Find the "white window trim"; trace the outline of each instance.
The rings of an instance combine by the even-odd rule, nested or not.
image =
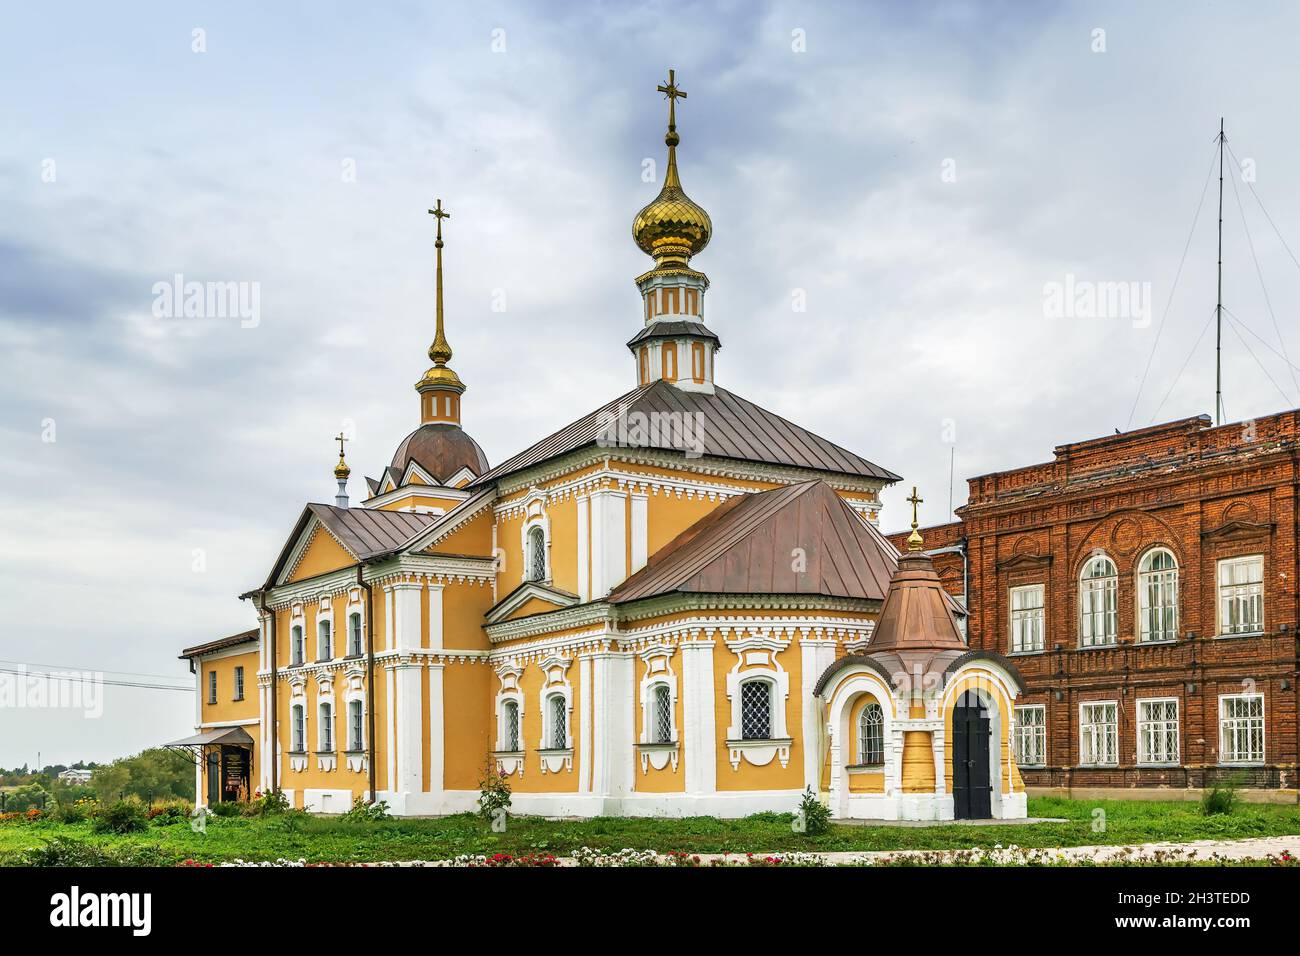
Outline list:
[[[1105,647],[1115,647],[1118,641],[1118,608],[1119,604],[1118,583],[1118,568],[1114,560],[1105,552],[1098,552],[1086,559],[1080,567],[1076,580],[1078,611],[1077,617],[1078,633],[1078,646],[1082,648]],[[1085,637],[1084,621],[1086,617],[1095,616],[1085,610],[1085,582],[1087,582],[1089,593],[1100,592],[1103,596],[1102,620],[1111,623],[1110,632],[1106,640],[1098,640],[1095,634],[1090,638]],[[1101,577],[1085,576],[1087,569],[1100,559],[1108,562],[1112,572]],[[1114,612],[1104,611],[1104,597],[1107,590],[1106,586],[1096,587],[1093,582],[1111,581],[1109,589],[1114,593]]]
[[[344,613],[345,631],[343,648],[345,653],[337,656],[360,656],[366,653],[366,625],[365,605],[358,590],[355,596],[351,596]],[[351,655],[351,620],[353,615],[359,616],[360,626],[360,647],[357,655]]]
[[[1182,733],[1181,722],[1182,714],[1181,703],[1177,697],[1153,697],[1151,698],[1138,698],[1135,703],[1136,719],[1136,761],[1138,766],[1158,767],[1179,766],[1181,759],[1181,739]],[[1156,722],[1143,720],[1143,704],[1172,703],[1175,708],[1174,724],[1175,728],[1175,752],[1171,760],[1157,760],[1143,754],[1145,737],[1143,732],[1144,724]]]
[[[1176,555],[1169,547],[1161,545],[1150,548],[1141,554],[1136,564],[1135,578],[1136,636],[1137,643],[1149,644],[1171,643],[1177,640],[1177,636],[1181,621],[1180,609],[1181,595],[1181,566]],[[1169,574],[1171,570],[1173,575],[1173,635],[1168,637],[1152,638],[1143,638],[1143,629],[1149,607],[1145,604],[1147,592],[1146,577]],[[1173,568],[1156,571],[1143,570],[1143,565],[1154,556],[1161,553],[1167,554],[1173,561]]]
[[[1120,714],[1117,700],[1092,700],[1079,703],[1079,765],[1083,767],[1102,768],[1116,767],[1120,765]],[[1084,758],[1085,749],[1084,742],[1085,726],[1097,726],[1092,723],[1085,723],[1084,715],[1087,708],[1112,705],[1115,709],[1114,734],[1114,760],[1107,762],[1094,761],[1085,763]]]
[[[857,759],[856,763],[850,764],[850,768],[865,767],[875,768],[884,766],[886,759],[886,740],[885,729],[887,723],[884,706],[877,698],[866,701],[858,715],[856,723],[857,742],[858,746],[854,755]],[[865,727],[865,717],[869,709],[874,706],[881,711],[880,732],[880,748],[881,760],[877,762],[868,762],[864,760],[864,753],[866,738],[864,731]]]
[[[789,694],[789,676],[776,657],[790,643],[763,636],[756,636],[726,643],[730,650],[737,654],[738,660],[726,677],[726,690],[731,709],[731,723],[728,728],[726,742],[733,771],[738,770],[742,759],[755,766],[766,766],[776,757],[783,768],[788,765],[792,743],[787,731],[787,714]],[[755,679],[767,680],[771,686],[771,737],[767,740],[743,739],[741,684]]]
[[[321,594],[317,601],[317,607],[313,625],[314,644],[313,649],[313,662],[319,662],[332,661],[338,656],[337,633],[334,623],[333,600],[329,594]],[[322,622],[328,624],[330,639],[330,657],[322,657],[320,653],[320,630]]]
[[[306,742],[308,731],[307,725],[306,700],[290,704],[290,744],[289,753],[294,754],[302,754],[306,752]],[[301,734],[298,733],[298,723],[300,719],[302,726]]]
[[[552,577],[551,546],[552,542],[550,522],[545,507],[546,494],[536,489],[524,502],[525,519],[520,527],[520,545],[522,558],[521,582],[551,583]],[[530,557],[529,536],[532,529],[541,527],[543,538],[543,573],[541,578],[533,579],[529,577],[529,561]]]
[[[1026,768],[1039,768],[1047,766],[1047,717],[1045,704],[1025,704],[1014,706],[1013,711],[1014,728],[1012,740],[1013,754],[1016,754],[1017,765]],[[1027,727],[1033,727],[1036,732],[1034,736],[1042,738],[1040,750],[1042,761],[1031,763],[1021,763],[1019,755],[1022,730]],[[1031,725],[1023,723],[1020,717],[1021,712],[1035,710],[1043,715],[1040,723]]]
[[[209,705],[213,705],[217,704],[218,684],[217,673],[215,667],[208,670],[207,693],[206,700]]]
[[[641,716],[641,729],[638,746],[642,774],[648,773],[650,767],[660,771],[670,764],[673,772],[678,771],[680,736],[676,713],[678,704],[678,680],[671,663],[676,648],[672,646],[654,645],[640,654],[647,672],[638,685]],[[655,698],[658,687],[666,687],[669,695],[669,713],[670,739],[667,743],[654,740],[657,721]]]
[[[1264,633],[1267,626],[1266,600],[1265,586],[1267,566],[1263,553],[1255,553],[1220,559],[1215,562],[1214,577],[1214,588],[1216,636],[1225,637],[1236,637],[1256,635]],[[1223,600],[1222,593],[1225,586],[1220,583],[1221,568],[1226,565],[1247,563],[1258,562],[1260,569],[1260,620],[1257,627],[1250,630],[1226,631],[1223,616]]]
[[[335,716],[332,699],[322,699],[317,701],[317,754],[326,753],[333,754],[336,748],[335,729],[333,725]],[[328,732],[330,741],[323,739]],[[329,714],[327,719],[326,712],[328,708]]]
[[[1267,700],[1262,692],[1222,694],[1218,699],[1218,757],[1220,765],[1229,766],[1260,766],[1267,762]],[[1231,699],[1256,699],[1260,700],[1260,757],[1252,756],[1246,759],[1228,759],[1223,752],[1223,744],[1224,722],[1228,719],[1224,713],[1224,702]]]
[[[369,724],[368,704],[366,693],[366,670],[358,664],[351,663],[344,674],[346,685],[343,696],[345,704],[345,708],[355,701],[360,703],[362,708],[361,747],[359,751],[345,751],[346,768],[351,772],[361,772],[368,769],[369,751],[368,743],[369,737]]]
[[[501,685],[495,698],[494,707],[496,730],[494,740],[494,757],[498,771],[508,776],[517,772],[522,777],[524,773],[524,742],[523,733],[525,709],[525,698],[520,685],[523,669],[514,662],[509,661],[497,668],[497,676]],[[507,700],[516,704],[519,726],[519,750],[505,750],[505,724],[504,705]]]
[[[245,687],[246,675],[243,665],[235,665],[232,670],[232,701],[242,701],[245,697]]]
[[[1009,644],[1011,654],[1042,653],[1046,648],[1046,588],[1044,583],[1024,585],[1012,586],[1008,587],[1008,610]],[[1016,648],[1016,633],[1017,613],[1025,613],[1023,609],[1019,612],[1015,608],[1015,592],[1037,591],[1040,595],[1038,607],[1030,610],[1037,610],[1038,628],[1038,641],[1036,646]]]
[[[289,638],[290,642],[289,666],[298,666],[306,663],[305,624],[301,618],[296,622],[291,621]]]

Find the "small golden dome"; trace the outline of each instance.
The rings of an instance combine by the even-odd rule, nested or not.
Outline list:
[[[335,477],[339,480],[347,480],[350,475],[350,468],[346,463],[343,457],[341,456],[334,470]]]
[[[657,197],[637,213],[633,225],[633,237],[639,248],[662,264],[666,261],[686,261],[706,247],[712,235],[712,224],[708,213],[685,194],[679,181],[675,153],[678,138],[674,130],[666,139],[669,146],[668,168],[663,187]]]
[[[428,369],[420,381],[416,384],[415,388],[420,391],[432,388],[454,389],[463,393],[466,387],[455,371],[443,365],[438,365]]]

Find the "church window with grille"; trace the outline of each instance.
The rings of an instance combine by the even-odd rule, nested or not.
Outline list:
[[[749,740],[766,740],[771,738],[772,687],[767,681],[759,680],[745,681],[741,686],[741,720],[742,738]]]
[[[502,734],[501,749],[505,752],[516,752],[520,750],[519,711],[517,702],[509,700],[502,704]]]
[[[877,702],[870,702],[863,708],[859,721],[859,764],[869,766],[884,764],[883,708]]]
[[[547,745],[550,749],[560,750],[567,749],[567,705],[563,695],[555,694],[548,699],[548,710],[550,721]]]
[[[1046,762],[1046,726],[1044,705],[1024,705],[1015,707],[1016,728],[1015,743],[1015,756],[1017,764],[1022,767],[1033,767],[1044,766]]]
[[[1080,644],[1085,647],[1111,645],[1116,644],[1117,632],[1117,572],[1114,564],[1107,556],[1099,555],[1089,560],[1085,565],[1080,576],[1079,591],[1080,613]]]
[[[1159,548],[1146,553],[1139,566],[1139,641],[1170,641],[1176,639],[1178,590],[1178,569],[1176,560],[1170,550]]]
[[[654,687],[652,714],[651,739],[653,743],[664,744],[671,743],[673,739],[673,721],[671,692],[668,686],[664,684],[659,684]]]
[[[526,580],[531,581],[543,581],[545,577],[546,555],[546,543],[544,530],[539,526],[535,526],[527,533]]]

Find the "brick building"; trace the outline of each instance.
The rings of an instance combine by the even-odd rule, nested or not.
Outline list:
[[[1254,799],[1297,799],[1297,534],[1300,529],[1300,410],[1251,421],[1214,428],[1206,415],[1057,447],[1053,461],[969,479],[969,502],[957,510],[961,520],[923,531],[945,586],[969,605],[967,629],[970,646],[1010,655],[1030,688],[1015,710],[1021,772],[1032,791],[1098,796],[1126,788],[1176,788],[1192,794],[1215,779],[1232,778]],[[890,538],[901,547],[905,533]]]

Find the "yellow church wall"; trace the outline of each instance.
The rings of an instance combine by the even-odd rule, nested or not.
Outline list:
[[[204,723],[222,723],[243,721],[259,717],[257,674],[259,663],[259,654],[256,643],[249,642],[247,652],[227,656],[195,661],[200,671],[201,716]],[[240,700],[234,700],[235,668],[243,666],[244,697]],[[217,673],[217,694],[215,703],[208,703],[208,674]],[[250,730],[250,735],[256,738],[257,734]]]
[[[1011,749],[1011,706],[990,672],[975,670],[965,675],[945,692],[946,709],[943,716],[945,724],[945,740],[953,741],[953,707],[967,689],[980,689],[993,699],[999,711],[1001,732],[999,736],[999,757],[1005,769]],[[945,755],[945,772],[947,791],[951,794],[953,785],[953,748],[948,746]],[[1002,775],[1001,793],[1009,793],[1018,782],[1018,789],[1024,789],[1017,771],[1009,776],[1005,771]]]
[[[573,705],[569,715],[570,729],[573,745],[572,769],[562,769],[558,772],[542,772],[541,760],[537,753],[543,730],[543,690],[544,674],[536,664],[528,664],[520,678],[519,686],[524,698],[523,718],[521,722],[521,745],[524,750],[524,773],[521,778],[518,773],[511,775],[509,782],[514,791],[524,793],[576,792],[578,788],[578,756],[581,746],[582,735],[587,729],[581,725],[579,705],[581,686],[578,662],[574,661],[564,673],[571,687],[570,699]],[[500,683],[493,677],[493,693],[500,689]]]
[[[483,617],[495,602],[491,585],[474,582],[450,581],[443,588],[443,645],[445,649],[466,650],[487,650],[489,646],[483,627]],[[427,614],[427,602],[426,598],[424,643],[428,647]]]
[[[310,541],[296,567],[286,581],[296,582],[356,564],[356,559],[343,548],[327,531],[318,526],[313,532]]]
[[[647,763],[644,773],[639,751],[636,755],[634,770],[634,791],[657,793],[683,792],[685,788],[684,717],[682,687],[682,663],[680,651],[670,658],[669,663],[677,677],[677,692],[674,703],[674,715],[678,748],[678,764],[675,772],[671,760],[660,770]],[[634,727],[635,739],[639,741],[643,735],[644,696],[641,683],[650,673],[649,661],[637,660],[635,673],[636,679],[634,694]]]
[[[848,773],[849,793],[883,794],[885,790],[884,773],[880,771],[850,770]]]
[[[493,513],[490,507],[486,508],[463,522],[440,541],[425,549],[425,553],[481,556],[488,557],[492,555],[492,543]]]
[[[715,640],[714,653],[715,686],[716,768],[717,791],[800,789],[804,786],[801,683],[801,652],[797,641],[793,641],[775,657],[788,676],[789,693],[783,702],[778,699],[775,706],[785,706],[786,734],[793,740],[787,765],[783,767],[776,756],[765,766],[753,766],[742,757],[736,770],[732,768],[725,740],[728,728],[732,725],[732,703],[727,695],[726,677],[737,661],[737,655],[729,649],[724,640]]]
[[[446,790],[478,790],[481,773],[485,766],[493,743],[493,720],[492,697],[496,689],[495,675],[489,666],[479,663],[452,662],[445,665],[443,672],[444,719],[444,778]]]
[[[648,555],[653,555],[685,530],[720,506],[721,501],[700,496],[690,498],[662,491],[658,494],[650,494],[648,498]]]
[[[542,613],[546,613],[560,609],[563,605],[537,598],[531,598],[509,615],[505,620],[512,620]]]

